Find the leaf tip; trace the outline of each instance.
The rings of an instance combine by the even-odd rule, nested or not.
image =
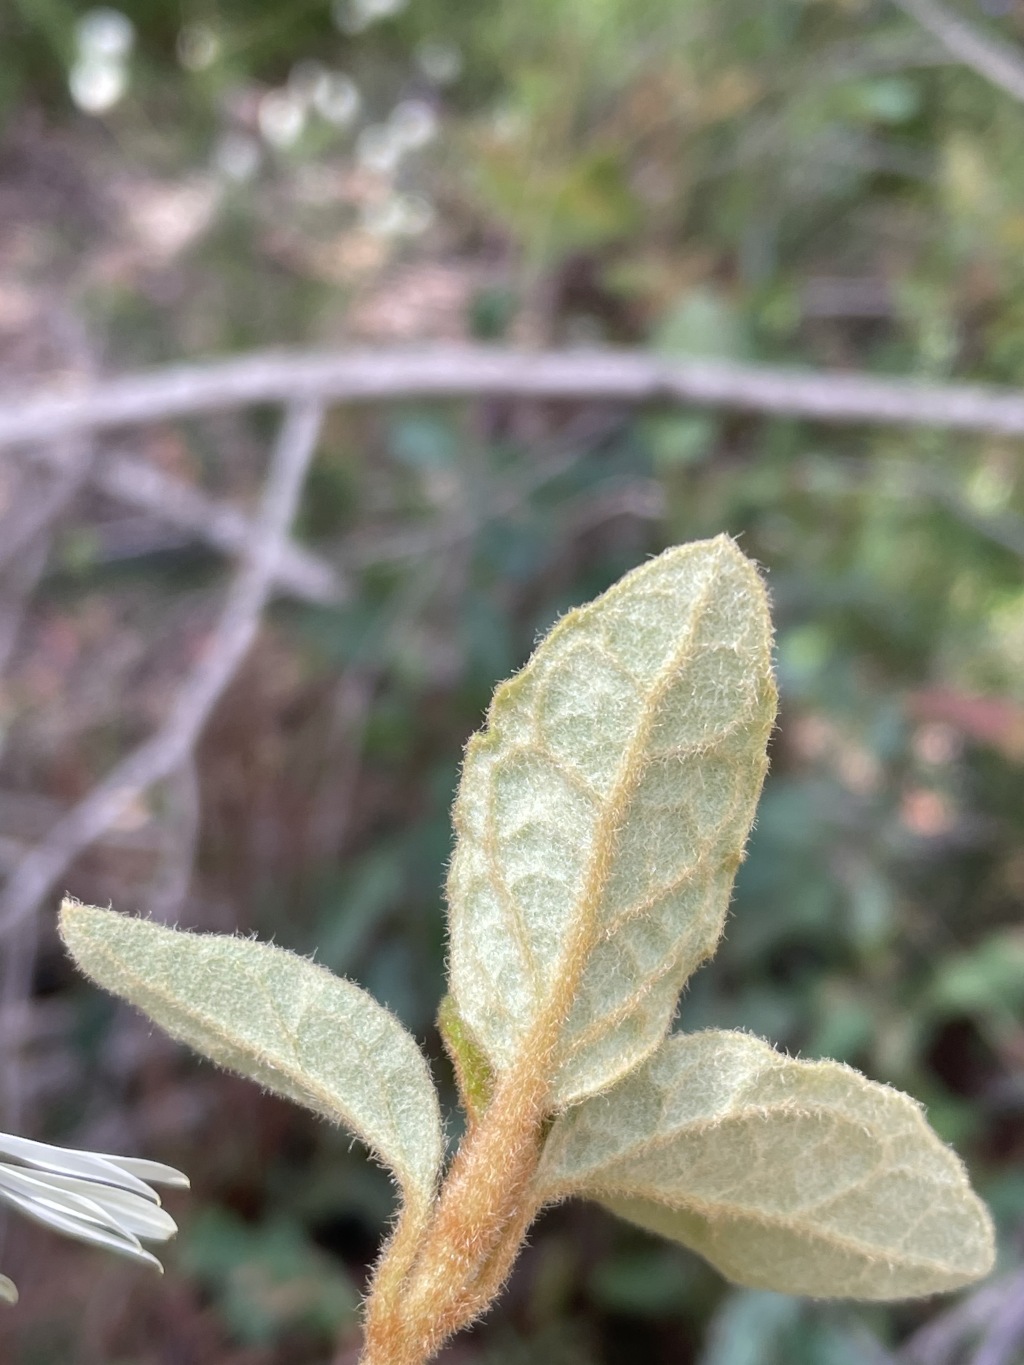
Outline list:
[[[61,905],[58,921],[58,929],[63,943],[70,955],[78,961],[82,952],[97,931],[101,931],[105,921],[124,919],[117,912],[86,904],[70,896],[65,896]]]
[[[87,906],[72,896],[65,896],[62,901],[58,918],[58,928],[62,941],[69,952],[74,955],[74,944],[85,925],[89,912],[93,907]]]

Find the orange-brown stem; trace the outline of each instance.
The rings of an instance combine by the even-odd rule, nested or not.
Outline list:
[[[406,1206],[381,1254],[371,1281],[369,1300],[377,1304],[379,1313],[387,1315],[395,1312],[400,1304],[404,1283],[417,1257],[429,1224],[432,1211],[430,1206],[414,1208]]]
[[[486,1112],[467,1133],[453,1161],[428,1227],[424,1231],[413,1263],[407,1268],[390,1267],[390,1252],[382,1263],[367,1312],[366,1345],[362,1365],[423,1365],[447,1337],[480,1314],[500,1288],[514,1260],[535,1208],[529,1189],[539,1157],[547,1088],[545,1069],[534,1062],[530,1067],[517,1068],[500,1084]]]

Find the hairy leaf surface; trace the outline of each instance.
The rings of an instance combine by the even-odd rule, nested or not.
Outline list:
[[[716,947],[766,767],[765,751],[777,700],[770,665],[771,630],[765,593],[756,569],[725,536],[669,550],[620,580],[606,595],[564,617],[537,649],[527,668],[497,689],[485,729],[468,746],[455,813],[457,841],[449,878],[452,995],[459,1015],[499,1076],[545,1032],[556,1026],[552,1104],[562,1106],[610,1085],[653,1051],[668,1029],[683,982]]]
[[[945,1291],[984,1275],[993,1263],[993,1235],[988,1213],[971,1189],[963,1165],[929,1128],[919,1104],[904,1094],[869,1080],[841,1063],[794,1061],[749,1035],[727,1031],[671,1036],[643,1066],[604,1095],[593,1097],[557,1119],[547,1142],[538,1180],[547,1198],[581,1195],[598,1199],[619,1215],[697,1250],[729,1278],[752,1287],[805,1295],[887,1299]]]
[[[225,1068],[235,1071],[355,1132],[397,1176],[409,1202],[421,1204],[432,1197],[443,1150],[439,1105],[426,1063],[413,1038],[394,1017],[361,988],[286,950],[240,937],[190,933],[67,900],[61,914],[62,937],[81,968],[100,985],[136,1005],[166,1031]]]

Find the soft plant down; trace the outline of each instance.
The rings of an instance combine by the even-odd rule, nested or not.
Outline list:
[[[725,537],[668,549],[559,621],[522,671],[497,689],[484,728],[468,745],[454,811],[455,847],[448,878],[449,990],[438,1019],[467,1116],[466,1135],[448,1160],[435,1088],[420,1048],[397,1020],[359,987],[292,953],[245,938],[189,933],[66,900],[60,919],[64,941],[84,972],[206,1056],[352,1130],[395,1175],[402,1203],[367,1296],[364,1365],[422,1365],[451,1334],[478,1318],[497,1295],[539,1210],[567,1198],[582,1197],[699,1253],[737,1284],[813,1296],[893,1299],[950,1290],[985,1275],[993,1261],[993,1227],[957,1156],[932,1133],[917,1102],[838,1063],[796,1061],[744,1032],[671,1032],[681,989],[717,946],[767,765],[766,748],[777,710],[768,597],[756,567]]]

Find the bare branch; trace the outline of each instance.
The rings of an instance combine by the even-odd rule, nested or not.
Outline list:
[[[16,790],[5,786],[0,789],[0,868],[11,868],[18,862],[26,849],[46,836],[49,830],[65,813],[66,807],[42,793]],[[147,857],[159,854],[163,846],[163,841],[153,822],[142,824],[132,821],[104,832],[101,839],[109,849],[127,851]]]
[[[987,1326],[982,1340],[972,1360],[970,1365],[1013,1365],[1021,1360],[1021,1349],[1024,1344],[1024,1293],[1018,1292],[1015,1296],[1007,1298]]]
[[[3,580],[3,596],[0,602],[0,677],[6,672],[28,601],[44,571],[51,549],[55,526],[89,477],[93,456],[90,440],[77,439],[67,443],[67,448],[61,451],[59,467],[48,478],[46,487],[19,499],[16,506],[4,520],[2,544],[0,548],[0,576]]]
[[[1003,40],[979,31],[958,14],[934,0],[895,0],[896,4],[943,44],[947,51],[960,62],[1019,101],[1024,102],[1024,55]]]
[[[0,404],[0,448],[50,440],[73,431],[112,429],[253,404],[316,400],[327,403],[492,396],[644,403],[660,402],[794,416],[822,422],[963,429],[1010,435],[1024,435],[1024,391],[979,386],[887,380],[857,373],[829,374],[701,361],[673,362],[631,349],[525,352],[479,346],[436,346],[426,351],[405,349],[324,353],[262,352],[240,359],[166,368],[68,392],[46,392]]]
[[[94,482],[107,494],[159,516],[163,520],[199,536],[213,547],[234,555],[242,553],[256,531],[253,522],[230,503],[210,499],[196,489],[142,461],[124,456],[114,456],[101,462],[96,471]],[[320,603],[339,601],[346,593],[338,575],[329,564],[292,542],[283,545],[277,572],[277,585],[298,596]]]
[[[0,528],[0,573],[19,563],[27,552],[42,543],[49,549],[53,529],[89,477],[93,456],[91,443],[80,439],[64,443],[63,448],[46,450],[43,462],[52,466],[46,475],[46,487],[35,489],[18,499],[16,506],[9,511]]]
[[[20,498],[4,522],[0,568],[6,592],[0,619],[0,678],[7,671],[33,591],[44,573],[49,558],[57,525],[89,478],[94,458],[94,442],[86,432],[57,443],[52,452],[58,459],[52,468],[45,471],[45,485]],[[8,939],[0,963],[0,1011],[12,1029],[12,1039],[29,1031],[33,982],[38,954],[40,929],[36,917],[22,923],[17,932]],[[3,1047],[6,1055],[0,1082],[5,1111],[12,1126],[18,1126],[27,1080],[16,1043],[8,1042],[5,1032]],[[91,369],[91,357],[83,336],[72,324],[67,331],[76,350]]]
[[[49,488],[30,500],[27,508],[19,505],[12,545],[2,561],[5,596],[0,610],[0,677],[10,662],[30,598],[45,569],[52,543],[54,526],[86,478],[91,460],[91,441],[72,441],[65,467],[50,476]],[[34,969],[38,950],[38,924],[29,921],[8,942],[0,964],[0,1009],[6,1019],[14,1024],[14,1035],[24,1031],[28,1021]],[[23,1099],[25,1075],[10,1047],[0,1083],[6,1114],[12,1126],[17,1126]]]
[[[1024,1270],[1018,1269],[994,1281],[984,1284],[954,1305],[926,1323],[901,1347],[896,1356],[898,1365],[950,1365],[958,1357],[965,1342],[994,1320],[1000,1320],[1007,1309],[1024,1303]]]
[[[292,520],[322,423],[322,408],[306,401],[287,410],[246,559],[238,572],[204,656],[183,687],[162,728],[128,755],[21,860],[10,876],[0,899],[0,936],[6,934],[30,916],[55,885],[78,853],[100,836],[143,791],[172,774],[188,759],[208,718],[255,639],[262,611],[272,592],[284,539]]]
[[[92,483],[109,496],[147,512],[234,557],[242,554],[256,532],[252,520],[229,503],[210,498],[199,490],[140,459],[114,453],[94,462],[90,475]],[[346,586],[333,568],[323,560],[290,541],[283,548],[277,574],[277,587],[301,598],[319,603],[340,601],[346,594]],[[30,446],[26,452],[34,461],[65,471],[68,462],[67,453],[52,445]]]

